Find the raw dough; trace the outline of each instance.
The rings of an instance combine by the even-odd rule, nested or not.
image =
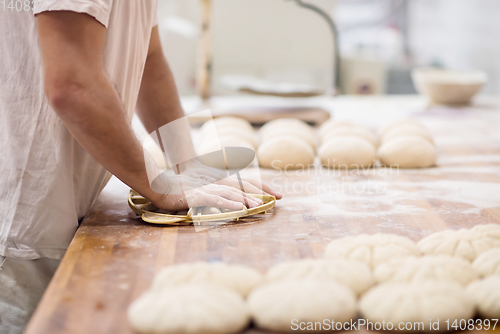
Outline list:
[[[131,304],[128,310],[128,318],[135,331],[142,334],[211,334],[237,333],[244,329],[249,323],[249,313],[244,301],[240,295],[234,291],[217,285],[203,284],[188,284],[179,287],[148,291],[141,296]]]
[[[238,117],[228,116],[223,117],[219,117],[208,121],[203,124],[200,129],[200,133],[212,131],[214,127],[221,128],[238,128],[246,131],[252,133],[254,132],[254,128],[248,121]]]
[[[325,143],[329,140],[336,137],[347,136],[354,136],[362,138],[367,140],[375,147],[377,147],[377,142],[372,132],[367,129],[360,127],[339,127],[333,129],[325,134],[322,138],[322,142]]]
[[[286,128],[293,130],[293,133],[300,132],[308,132],[314,136],[314,132],[310,126],[306,123],[297,119],[289,118],[282,118],[278,119],[265,123],[259,131],[261,138],[265,138],[268,135],[273,133],[275,129]]]
[[[276,126],[268,131],[260,137],[261,143],[273,138],[278,137],[285,135],[290,135],[295,136],[306,141],[314,150],[316,147],[317,141],[316,137],[314,133],[310,131],[305,131],[298,127],[292,126],[286,127],[280,127]]]
[[[486,224],[484,225],[477,225],[472,228],[472,231],[478,232],[492,238],[499,239],[500,241],[500,224]]]
[[[397,127],[408,125],[413,125],[417,127],[421,127],[424,131],[426,127],[416,120],[412,119],[400,119],[389,123],[381,129],[380,133],[380,137],[381,137],[386,133]]]
[[[432,234],[419,241],[417,245],[421,252],[425,254],[440,255],[438,254],[462,257],[470,261],[472,261],[480,254],[493,248],[500,248],[500,239],[496,239],[488,236],[483,233],[472,230],[462,229],[460,230],[446,230]]]
[[[243,147],[248,148],[254,150],[253,145],[242,139],[232,135],[223,135],[216,139],[208,140],[203,142],[200,146],[198,150],[198,154],[203,155],[212,152],[220,150],[221,147]]]
[[[321,140],[324,140],[324,136],[326,135],[333,130],[345,127],[349,128],[353,128],[357,127],[356,125],[350,122],[344,120],[334,119],[330,119],[323,123],[322,123],[318,130],[318,133]]]
[[[382,264],[377,267],[374,272],[375,279],[379,282],[391,282],[404,283],[415,282],[425,280],[443,280],[454,281],[464,286],[468,284],[474,280],[478,279],[478,275],[473,269],[470,263],[466,260],[461,258],[444,255],[436,256],[410,257],[395,259]]]
[[[289,280],[274,282],[258,287],[249,295],[248,304],[250,311],[257,326],[261,328],[282,332],[293,332],[292,327],[292,320],[296,319],[299,322],[322,322],[326,319],[333,319],[337,322],[348,321],[356,316],[356,301],[355,294],[347,287],[331,281],[325,280],[306,279],[302,280]]]
[[[263,277],[260,273],[253,269],[245,266],[231,264],[227,264],[220,262],[212,263],[197,262],[168,266],[160,271],[156,276],[153,282],[153,290],[178,286],[188,283],[208,283],[221,285],[232,289],[245,296],[255,287],[263,282]]]
[[[391,322],[396,330],[400,331],[398,324],[403,321],[403,325],[410,321],[413,327],[415,322],[421,322],[424,328],[419,329],[429,332],[436,330],[429,327],[430,318],[434,322],[439,321],[439,328],[442,332],[447,330],[445,321],[449,320],[450,325],[454,321],[464,319],[468,320],[474,316],[474,303],[466,293],[464,288],[457,283],[450,281],[434,281],[430,280],[412,283],[392,283],[379,285],[366,293],[360,301],[360,310],[364,317],[372,322]],[[417,332],[414,327],[412,331]]]
[[[474,301],[478,309],[479,313],[483,318],[492,319],[500,319],[500,276],[492,276],[482,280],[471,283],[466,290],[469,295]]]
[[[257,157],[260,167],[273,168],[282,170],[289,169],[299,169],[306,168],[314,162],[315,152],[308,143],[301,139],[290,135],[285,135],[272,138],[260,145],[257,151]]]
[[[373,268],[384,262],[397,258],[402,258],[408,256],[418,256],[420,253],[415,243],[411,239],[393,234],[376,233],[372,235],[363,234],[355,236],[349,236],[333,240],[326,247],[324,257],[332,259],[342,258],[356,260],[363,262]]]
[[[223,135],[216,139],[204,141],[200,147],[197,150],[201,160],[206,165],[214,168],[223,169],[227,168],[223,152],[207,155],[208,153],[220,151],[222,147],[240,147],[247,148],[253,151],[254,150],[253,145],[240,138],[230,135]],[[231,169],[241,169],[246,167],[249,165],[249,161],[254,153],[247,150],[231,150],[231,158],[229,158],[226,152],[226,157],[228,160],[228,167]]]
[[[218,140],[216,139],[227,136],[235,137],[239,138],[252,145],[254,149],[257,147],[257,141],[254,133],[247,131],[243,129],[231,127],[224,127],[217,125],[217,131],[213,130],[202,133],[201,138],[202,142]]]
[[[270,269],[265,276],[266,281],[280,281],[288,279],[325,279],[334,281],[347,286],[352,289],[355,293],[360,294],[368,289],[374,282],[370,268],[366,265],[358,261],[342,259],[331,260],[325,259],[307,259],[303,260],[290,261],[278,264]]]
[[[376,152],[374,146],[366,139],[354,136],[341,136],[339,137],[334,137],[327,141],[319,148],[318,153],[321,160],[322,164],[332,168],[346,169],[357,168],[365,168],[375,164]]]
[[[477,273],[483,277],[494,275],[500,275],[500,248],[495,248],[484,252],[477,256],[475,260],[473,261],[472,266]]]
[[[404,135],[393,139],[383,144],[378,151],[378,155],[381,163],[389,167],[410,168],[420,168],[429,167],[435,165],[437,157],[437,151],[433,144],[421,137],[409,135]]]
[[[427,130],[412,124],[396,127],[385,133],[380,139],[381,144],[391,141],[392,139],[407,135],[417,136],[422,138],[428,141],[434,145],[434,142],[431,135]]]

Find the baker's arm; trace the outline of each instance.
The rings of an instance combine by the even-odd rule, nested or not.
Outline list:
[[[179,120],[185,116],[179,98],[173,75],[163,52],[157,26],[154,27],[151,34],[149,49],[137,105],[137,113],[148,133],[152,133],[172,121]],[[175,127],[170,127],[163,132],[164,136],[176,137],[176,146],[163,145],[170,161],[175,163],[186,161],[196,156],[190,134],[190,127],[185,117],[182,121],[175,122]],[[225,173],[205,166],[196,166],[196,161],[191,160],[191,165],[184,163],[179,167],[191,168],[219,180],[218,183],[231,186],[240,189],[240,184],[236,178],[227,178]],[[266,192],[280,199],[281,195],[267,186],[251,179],[244,179],[243,184],[245,191],[252,193],[259,193]]]
[[[188,208],[188,203],[183,193],[177,191],[175,196],[168,192],[179,185],[177,180],[166,180],[165,184],[166,193],[155,193],[149,185],[142,147],[136,138],[124,112],[120,99],[104,70],[103,56],[106,34],[106,28],[89,15],[58,10],[58,12],[42,12],[36,16],[40,47],[42,55],[45,91],[49,102],[75,138],[99,163],[125,183],[149,199],[159,207],[169,210],[178,210]],[[217,188],[209,184],[209,190],[198,188],[204,183],[196,184],[197,180],[185,179],[183,185],[189,184],[190,189],[196,190],[191,197],[192,206],[215,205],[235,209],[241,207],[244,196],[235,189]]]

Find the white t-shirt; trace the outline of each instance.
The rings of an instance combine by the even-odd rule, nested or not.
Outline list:
[[[57,259],[62,258],[78,226],[78,221],[86,214],[109,179],[111,175],[79,145],[50,106],[44,94],[41,60],[34,14],[45,10],[39,5],[45,0],[38,0],[35,9],[24,8],[19,11],[0,7],[0,237],[0,255],[28,259],[47,257]],[[117,90],[129,119],[133,117],[148,49],[152,29],[157,23],[157,0],[51,0],[48,5],[52,4],[51,11],[62,10],[89,14],[108,28],[104,56],[105,70]]]

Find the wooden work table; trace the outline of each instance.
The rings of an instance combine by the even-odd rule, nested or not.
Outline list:
[[[320,257],[326,244],[334,238],[355,234],[383,232],[404,235],[417,240],[435,231],[446,229],[469,228],[477,224],[500,223],[500,107],[496,100],[481,100],[473,106],[463,108],[427,107],[423,99],[416,97],[396,97],[392,98],[337,98],[331,101],[330,108],[336,110],[336,116],[374,127],[393,119],[411,115],[421,120],[432,132],[439,150],[438,167],[419,170],[393,170],[374,168],[354,174],[318,168],[303,172],[278,173],[270,170],[261,170],[262,180],[284,192],[284,199],[276,203],[277,207],[266,215],[246,220],[242,223],[201,230],[194,227],[165,227],[148,225],[133,215],[126,202],[128,188],[115,179],[111,181],[82,223],[63,260],[28,327],[26,334],[91,333],[133,333],[125,315],[129,304],[150,286],[152,279],[159,269],[170,264],[197,261],[221,261],[248,265],[263,272],[274,264],[289,259]],[[258,176],[258,169],[248,170],[249,175]],[[255,329],[246,333],[262,333]]]

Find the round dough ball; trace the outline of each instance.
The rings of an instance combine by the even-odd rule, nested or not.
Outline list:
[[[321,124],[321,125],[318,130],[318,132],[319,136],[322,141],[324,140],[324,136],[336,129],[345,128],[343,127],[350,128],[354,128],[358,127],[354,124],[350,122],[344,120],[334,119],[330,119]]]
[[[204,334],[211,333],[216,334],[237,333],[244,329],[249,323],[249,313],[244,301],[240,295],[232,290],[220,286],[207,284],[188,284],[174,288],[169,288],[157,291],[151,290],[146,292],[131,304],[128,310],[128,318],[135,331],[142,334]]]
[[[411,125],[422,128],[424,130],[426,130],[425,126],[420,123],[419,121],[412,119],[400,119],[389,123],[381,129],[380,134],[381,137],[386,133],[397,127],[408,125]]]
[[[314,135],[312,128],[306,123],[297,119],[291,118],[282,118],[278,119],[268,122],[263,125],[259,131],[261,138],[265,138],[267,136],[271,134],[277,129],[293,129],[293,133],[298,132],[308,132],[313,135]]]
[[[491,319],[500,319],[500,276],[492,276],[482,280],[476,281],[469,285],[466,290],[469,295],[474,301],[478,310],[480,315],[484,318]]]
[[[152,290],[158,290],[164,288],[174,287],[189,283],[204,283],[217,284],[231,289],[245,296],[255,287],[263,282],[263,277],[260,273],[253,269],[245,266],[231,264],[227,264],[220,262],[212,263],[197,262],[168,266],[160,271],[156,276],[152,285]]]
[[[208,153],[217,152],[223,147],[241,147],[250,149],[254,152],[254,147],[249,143],[242,139],[231,135],[221,135],[218,139],[208,140],[203,142],[197,151],[201,161],[207,166],[219,169],[226,169],[226,162],[223,154],[219,153],[207,155]],[[228,165],[229,169],[241,169],[246,168],[249,164],[249,157],[252,153],[245,150],[231,151],[231,157],[227,157],[227,150],[226,153],[226,157],[228,160]]]
[[[372,235],[363,234],[355,236],[349,236],[333,240],[326,247],[324,255],[326,258],[333,259],[342,258],[356,260],[364,263],[373,268],[384,262],[397,258],[401,258],[409,256],[418,256],[420,253],[415,243],[408,238],[392,234],[377,233]]]
[[[236,137],[241,139],[252,145],[253,150],[257,147],[257,143],[256,138],[254,133],[244,130],[236,128],[222,127],[217,127],[217,131],[214,130],[208,131],[202,134],[201,137],[202,142],[209,141],[217,140],[217,138],[228,136]]]
[[[321,160],[322,164],[332,168],[347,169],[365,168],[374,164],[376,157],[376,151],[373,145],[365,139],[353,136],[343,136],[339,137],[334,137],[323,144],[318,150],[318,154]]]
[[[354,136],[362,138],[368,141],[375,147],[377,147],[377,142],[373,133],[369,130],[364,128],[358,127],[340,127],[335,129],[325,134],[322,138],[322,142],[324,143],[331,139],[336,137],[347,136]]]
[[[342,259],[331,260],[325,259],[306,259],[281,263],[271,268],[265,276],[265,281],[280,281],[288,279],[320,279],[331,280],[347,286],[352,289],[355,293],[360,294],[367,290],[374,282],[370,268],[366,265],[358,261]]]
[[[491,249],[500,247],[500,239],[496,239],[488,236],[480,232],[466,229],[459,230],[446,230],[434,233],[419,241],[417,245],[420,250],[423,254],[436,255],[445,255],[461,257],[466,259],[472,261],[480,254]]]
[[[304,131],[298,127],[291,126],[289,127],[275,127],[271,130],[267,131],[265,135],[261,135],[261,143],[269,140],[276,137],[280,137],[284,135],[288,135],[295,136],[301,139],[308,143],[315,150],[317,142],[315,134],[310,131]]]
[[[473,269],[470,263],[464,259],[445,255],[434,256],[410,257],[392,260],[378,266],[373,273],[377,282],[390,282],[405,283],[422,281],[427,280],[443,280],[454,281],[464,286],[477,279],[478,275]]]
[[[214,127],[221,128],[239,128],[247,131],[252,133],[255,131],[251,123],[244,119],[238,117],[228,116],[218,117],[213,119],[206,122],[201,126],[200,131],[202,133],[206,131],[212,131]]]
[[[395,329],[399,330],[398,323],[417,322],[421,323],[421,329],[413,328],[412,332],[423,331],[430,332],[435,329],[429,327],[430,318],[434,322],[439,320],[439,330],[446,331],[447,326],[445,321],[449,320],[451,325],[454,321],[464,319],[468,320],[474,316],[475,306],[463,287],[454,282],[446,281],[435,281],[431,280],[411,283],[391,283],[379,285],[366,293],[360,301],[360,310],[364,317],[372,322],[391,322]]]
[[[396,127],[385,133],[380,139],[380,141],[382,144],[390,141],[395,138],[408,135],[421,137],[429,142],[434,145],[434,142],[431,135],[427,130],[417,126],[409,124],[407,125]]]
[[[310,145],[302,139],[289,135],[284,135],[284,136],[272,138],[260,145],[257,151],[257,158],[261,167],[268,168],[273,168],[282,170],[289,169],[299,169],[306,168],[312,164],[313,164],[315,155],[314,151]]]
[[[498,224],[486,224],[484,225],[477,225],[472,228],[472,231],[477,232],[478,232],[492,238],[499,239],[500,241],[500,225]]]
[[[379,148],[378,153],[379,158],[382,164],[390,167],[409,168],[423,168],[435,165],[437,157],[437,151],[434,145],[422,138],[417,136],[406,135],[404,136],[397,137],[385,143]]]
[[[282,332],[292,332],[292,320],[296,319],[299,322],[322,322],[326,319],[333,319],[337,322],[348,321],[356,316],[356,298],[353,292],[347,287],[331,281],[325,280],[305,279],[303,280],[288,280],[269,283],[257,288],[249,295],[248,304],[250,311],[257,326],[261,328]]]
[[[472,264],[473,269],[477,272],[480,276],[485,277],[493,275],[500,275],[500,248],[496,248],[489,250],[482,253],[476,257]]]
[[[222,147],[241,147],[248,148],[254,150],[253,145],[242,139],[231,135],[224,135],[216,139],[204,141],[200,146],[197,153],[201,155],[216,151],[218,151]]]

